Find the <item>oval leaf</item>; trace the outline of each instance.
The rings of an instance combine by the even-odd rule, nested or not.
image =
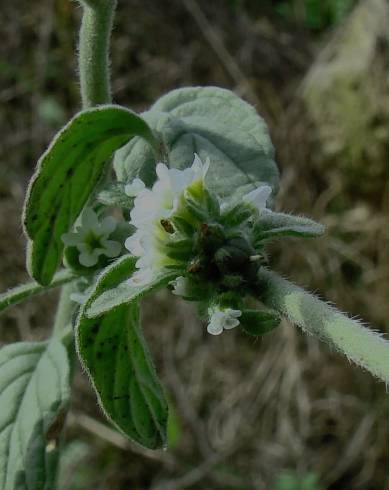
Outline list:
[[[207,182],[211,189],[221,196],[240,195],[264,183],[269,184],[273,189],[273,198],[278,188],[279,174],[274,158],[274,151],[265,122],[256,112],[254,108],[230,91],[215,87],[196,87],[175,90],[159,99],[144,116],[149,125],[157,131],[162,139],[167,163],[172,167],[182,169],[191,165],[195,151],[204,161],[209,156],[211,164],[207,178]],[[140,138],[135,138],[115,154],[114,165],[119,180],[130,181],[139,175],[149,186],[155,178],[155,156]]]
[[[54,485],[58,454],[58,441],[67,407],[70,392],[69,383],[69,368],[66,348],[57,340],[53,339],[50,343],[21,342],[4,347],[0,350],[0,486],[1,490],[50,490]]]
[[[131,439],[148,448],[157,449],[166,446],[166,436],[168,412],[167,404],[144,338],[139,323],[139,314],[137,302],[122,305],[98,318],[88,319],[85,315],[85,311],[94,297],[100,293],[101,289],[126,277],[126,261],[122,261],[110,275],[102,279],[81,312],[77,323],[76,334],[76,343],[79,356],[89,375],[102,408],[107,416],[118,429]]]
[[[114,151],[122,146],[135,135],[142,137],[150,145],[156,145],[152,132],[144,120],[133,112],[119,106],[102,106],[78,113],[57,135],[38,163],[37,170],[31,182],[25,203],[24,224],[26,233],[31,242],[29,246],[28,268],[33,278],[42,285],[49,284],[61,261],[63,249],[61,236],[71,228],[103,174],[107,161]]]
[[[295,216],[283,213],[278,213],[266,210],[264,210],[256,223],[253,231],[256,241],[275,238],[283,236],[308,237],[316,237],[322,235],[325,230],[324,226],[308,218],[300,216]]]

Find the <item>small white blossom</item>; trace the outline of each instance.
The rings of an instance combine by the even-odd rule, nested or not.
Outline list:
[[[222,309],[218,307],[214,307],[209,309],[210,319],[207,328],[208,333],[214,335],[218,335],[222,333],[224,329],[226,330],[231,329],[239,325],[239,321],[238,319],[242,314],[240,310],[236,310],[229,308]]]
[[[172,294],[179,296],[187,296],[188,292],[188,279],[182,276],[180,276],[170,283],[173,287]]]
[[[266,204],[272,192],[271,186],[266,185],[262,185],[247,194],[242,198],[243,202],[244,202],[254,208],[260,213],[266,208]]]
[[[104,255],[110,258],[118,256],[121,251],[121,243],[107,239],[115,229],[117,225],[116,219],[110,216],[106,217],[100,222],[96,214],[92,208],[86,208],[81,217],[81,225],[76,227],[76,231],[62,235],[62,240],[66,246],[76,246],[80,253],[79,258],[80,264],[86,267],[92,267],[97,264],[100,255]]]
[[[203,182],[209,166],[209,158],[204,165],[199,156],[195,154],[192,166],[183,170],[171,169],[162,163],[158,163],[156,167],[157,180],[151,189],[144,188],[137,193],[134,202],[134,207],[130,213],[131,219],[130,223],[137,228],[135,233],[126,240],[125,246],[134,256],[139,257],[135,267],[144,272],[134,277],[129,281],[143,280],[147,277],[151,277],[166,265],[174,265],[174,261],[168,259],[164,250],[163,245],[174,239],[174,235],[167,233],[160,221],[167,220],[172,217],[177,210],[180,198],[188,187],[198,181]],[[140,184],[134,182],[130,184],[139,188]]]
[[[136,197],[139,193],[145,189],[145,185],[143,181],[139,178],[135,178],[130,184],[125,185],[125,192],[127,196],[132,197]]]

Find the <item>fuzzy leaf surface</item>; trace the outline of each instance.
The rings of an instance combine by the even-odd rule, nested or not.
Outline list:
[[[166,434],[168,411],[167,404],[144,338],[140,328],[137,301],[127,305],[123,305],[95,319],[88,319],[83,315],[78,323],[77,332],[77,343],[79,356],[90,377],[100,404],[106,415],[118,429],[128,437],[141,445],[151,449],[163,448],[166,444]]]
[[[257,113],[254,108],[230,91],[215,87],[194,87],[175,90],[160,98],[143,116],[148,123],[159,135],[162,141],[161,152],[170,167],[182,169],[192,165],[194,153],[198,153],[203,162],[209,156],[211,164],[207,177],[207,185],[220,196],[240,195],[264,183],[269,184],[273,189],[273,198],[278,188],[279,174],[274,158],[274,151],[265,122]],[[115,154],[114,166],[119,180],[130,181],[136,177],[143,179],[147,185],[151,185],[155,179],[155,167],[156,163],[154,155],[141,139],[135,138]]]
[[[97,283],[96,293],[92,296],[85,309],[85,315],[90,318],[97,317],[124,304],[137,300],[146,295],[154,292],[168,285],[168,283],[180,275],[180,272],[175,270],[163,270],[148,283],[140,285],[136,285],[129,282],[130,277],[135,271],[136,258],[129,256],[125,256],[106,269],[100,277]],[[124,269],[125,274],[121,275]]]
[[[104,173],[107,161],[114,151],[122,146],[135,135],[145,139],[147,145],[156,145],[153,134],[145,121],[135,113],[119,106],[102,106],[80,112],[56,135],[48,149],[39,160],[37,170],[31,181],[25,204],[24,225],[26,233],[30,241],[28,255],[28,267],[31,275],[39,283],[45,285],[49,284],[60,263],[64,246],[61,239],[61,235],[69,231]]]
[[[0,349],[0,490],[48,490],[53,488],[58,457],[58,442],[64,420],[70,394],[69,381],[69,363],[66,349],[58,340],[52,339],[49,343],[23,342],[8,345]]]
[[[135,262],[125,258],[98,282],[90,298],[81,311],[78,319],[76,331],[76,343],[79,356],[90,377],[100,404],[106,415],[119,430],[131,439],[148,448],[157,449],[166,446],[166,437],[168,413],[168,407],[140,326],[138,301],[133,301],[129,304],[123,304],[97,318],[89,319],[85,313],[93,299],[107,287],[111,287],[128,277],[128,270]]]
[[[265,210],[260,217],[254,228],[255,240],[262,240],[275,238],[283,236],[308,237],[316,237],[322,235],[325,230],[324,226],[306,217],[297,216]]]

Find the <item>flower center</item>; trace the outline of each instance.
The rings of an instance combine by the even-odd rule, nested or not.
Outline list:
[[[101,236],[96,234],[93,230],[92,230],[88,232],[84,238],[84,242],[85,244],[88,248],[90,252],[92,252],[97,249],[102,247],[101,240]]]

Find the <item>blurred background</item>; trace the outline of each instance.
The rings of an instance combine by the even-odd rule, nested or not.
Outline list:
[[[272,268],[384,332],[389,333],[389,2],[385,0],[212,0],[119,0],[112,44],[112,69],[114,101],[141,112],[167,90],[188,85],[215,85],[231,89],[254,105],[269,125],[282,176],[277,208],[288,212],[306,214],[328,226],[324,239],[276,243],[270,250]],[[169,430],[170,450],[152,453],[128,442],[105,423],[86,378],[77,366],[72,406],[67,422],[59,490],[176,490],[187,489],[220,490],[308,490],[389,489],[389,398],[385,385],[288,324],[256,341],[235,330],[216,338],[207,335],[190,308],[164,293],[144,305],[144,328],[172,406]],[[68,0],[17,0],[1,3],[0,44],[0,285],[1,291],[26,279],[24,262],[25,246],[20,217],[25,189],[37,159],[57,129],[80,108],[75,52],[80,15],[79,6]],[[43,338],[48,334],[57,297],[55,292],[10,310],[1,319],[0,342]]]

